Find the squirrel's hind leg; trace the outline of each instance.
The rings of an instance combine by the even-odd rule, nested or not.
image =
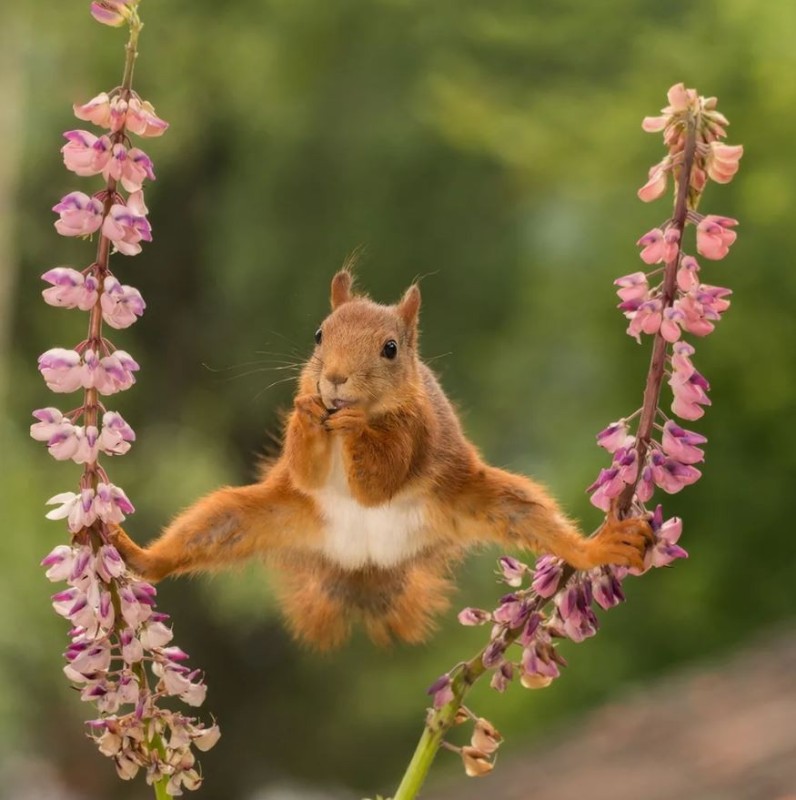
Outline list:
[[[457,534],[472,543],[498,543],[510,547],[525,547],[541,553],[549,553],[560,557],[577,569],[588,569],[605,564],[613,564],[642,567],[644,552],[653,536],[649,524],[643,519],[620,520],[610,517],[595,537],[585,538],[574,523],[566,517],[550,494],[539,484],[525,477],[481,464],[461,486],[449,506]]]
[[[222,568],[241,561],[258,553],[264,554],[290,544],[296,544],[299,537],[306,538],[321,524],[309,499],[292,489],[278,474],[273,473],[262,483],[241,487],[227,487],[211,493],[177,516],[158,539],[145,548],[139,546],[119,527],[111,531],[111,540],[132,570],[151,581],[157,581],[170,575]]]

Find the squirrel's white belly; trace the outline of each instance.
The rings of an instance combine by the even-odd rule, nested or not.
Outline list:
[[[351,495],[342,459],[341,443],[337,441],[334,446],[330,471],[326,486],[311,493],[326,523],[319,548],[328,559],[347,569],[356,569],[371,565],[382,567],[394,566],[416,554],[424,546],[425,520],[424,504],[421,499],[411,496],[394,498],[381,506],[369,507],[361,505]]]

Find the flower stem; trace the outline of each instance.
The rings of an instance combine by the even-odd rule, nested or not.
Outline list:
[[[484,647],[468,661],[463,663],[456,669],[451,681],[452,699],[438,709],[429,712],[424,729],[411,760],[395,793],[392,800],[414,800],[420,791],[447,732],[454,724],[458,711],[462,707],[465,697],[474,684],[488,671],[483,660],[488,647]],[[519,638],[524,626],[506,631],[504,642],[506,651]],[[538,597],[528,613],[537,613],[553,599]],[[565,564],[560,580],[560,586],[564,586],[576,571]]]
[[[689,208],[696,205],[698,194],[691,189],[690,183],[696,148],[698,121],[696,114],[689,113],[686,125],[686,139],[683,162],[679,170],[674,213],[670,227],[679,231],[680,235],[677,250],[673,258],[665,263],[661,294],[662,312],[673,305],[675,295],[677,270],[680,260],[684,230],[686,225]],[[660,394],[665,370],[668,343],[659,329],[655,336],[643,397],[643,401],[636,439],[637,464],[643,465],[649,449],[659,404]],[[617,501],[616,512],[620,518],[627,516],[630,511],[637,484],[641,479],[643,471],[639,468],[636,481],[627,485]]]

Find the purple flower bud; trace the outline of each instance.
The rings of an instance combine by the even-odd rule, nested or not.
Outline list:
[[[609,568],[603,568],[596,576],[592,577],[592,581],[591,585],[594,598],[599,605],[606,610],[624,601],[625,599],[620,582],[614,572]]]
[[[435,709],[441,708],[454,699],[450,676],[446,674],[441,676],[428,688],[426,693],[433,697],[433,705]]]
[[[532,583],[532,588],[540,597],[547,598],[552,596],[557,591],[562,572],[562,564],[561,560],[553,556],[546,555],[541,557],[537,560]]]

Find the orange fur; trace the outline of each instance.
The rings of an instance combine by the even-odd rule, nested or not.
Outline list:
[[[119,528],[113,538],[131,568],[152,581],[174,574],[221,568],[257,554],[269,556],[280,577],[280,603],[293,635],[322,649],[338,646],[348,638],[353,623],[359,620],[377,644],[396,638],[415,643],[428,637],[435,617],[448,606],[450,566],[471,546],[484,543],[523,547],[558,555],[580,570],[608,563],[639,566],[651,534],[646,521],[609,519],[595,537],[585,539],[544,488],[530,479],[486,465],[464,435],[454,410],[431,372],[417,355],[417,320],[421,298],[417,285],[410,288],[397,306],[382,306],[352,292],[352,276],[343,269],[331,282],[332,312],[320,328],[320,341],[302,373],[293,410],[288,417],[282,454],[255,485],[218,489],[178,516],[149,548],[140,548]]]

